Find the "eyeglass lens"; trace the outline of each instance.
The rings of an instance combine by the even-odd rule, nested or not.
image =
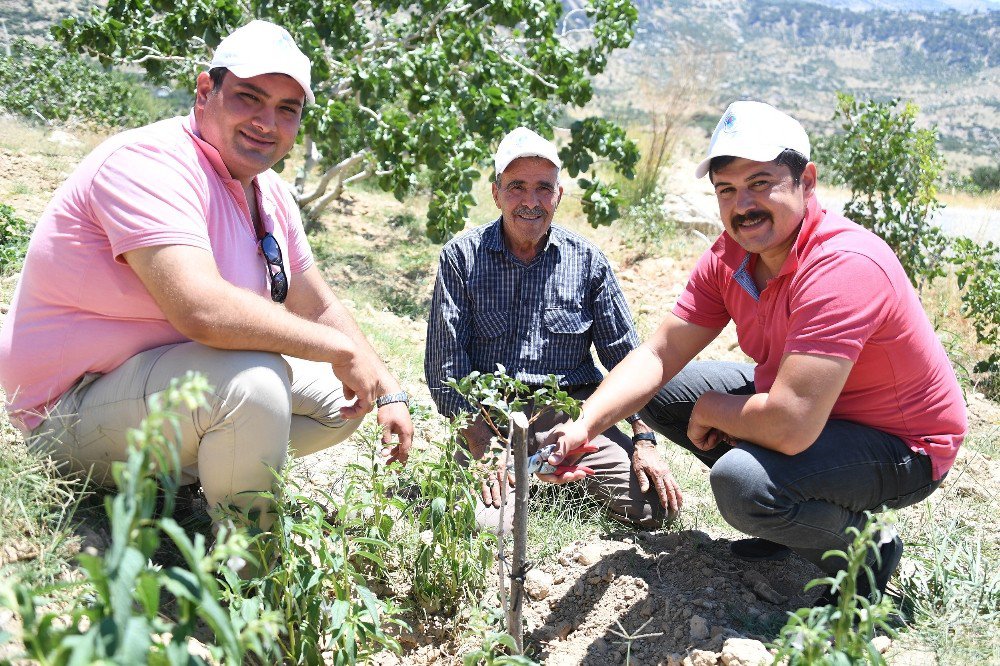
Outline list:
[[[260,241],[260,246],[268,266],[268,273],[272,300],[280,303],[284,301],[287,296],[288,283],[284,270],[280,246],[272,234],[268,231]],[[271,269],[272,266],[278,268],[276,272]]]

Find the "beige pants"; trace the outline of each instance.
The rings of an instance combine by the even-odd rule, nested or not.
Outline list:
[[[605,504],[608,516],[620,522],[649,530],[661,528],[666,515],[653,486],[645,494],[640,490],[639,482],[632,470],[631,459],[634,448],[631,438],[613,426],[589,442],[598,447],[598,451],[581,456],[575,464],[587,466],[594,470],[594,474],[581,481],[588,494]],[[528,441],[529,454],[534,453],[543,443],[550,430],[569,419],[568,415],[547,409],[529,426]],[[481,496],[477,500],[476,517],[478,527],[482,530],[495,531],[500,521],[500,509],[483,503]],[[504,531],[511,531],[514,511],[514,491],[508,487],[507,500],[504,510]],[[570,394],[581,402],[591,395],[596,387],[584,387]],[[467,462],[466,451],[459,449],[459,461]]]
[[[207,406],[180,414],[180,433],[170,438],[178,444],[183,484],[200,480],[210,507],[231,503],[245,510],[263,503],[238,494],[271,490],[274,478],[272,470],[282,468],[290,445],[296,455],[308,455],[346,439],[358,427],[360,420],[344,421],[338,411],[345,403],[342,386],[329,365],[265,352],[220,350],[190,342],[158,347],[136,355],[106,375],[88,374],[64,394],[45,421],[30,434],[29,447],[46,452],[67,472],[90,472],[96,482],[109,485],[112,462],[126,460],[128,447],[127,433],[147,416],[150,398],[165,390],[174,378],[182,377],[189,369],[202,373],[215,391],[206,396]]]

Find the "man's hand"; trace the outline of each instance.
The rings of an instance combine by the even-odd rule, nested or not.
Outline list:
[[[407,461],[411,445],[414,428],[407,404],[403,402],[396,402],[385,405],[378,409],[377,420],[381,428],[383,446],[382,455],[388,457],[387,464],[397,461],[403,464]],[[397,438],[396,446],[392,446],[392,438],[394,434]]]
[[[344,398],[350,400],[356,398],[355,404],[340,409],[341,416],[345,419],[353,419],[360,418],[365,414],[370,411],[381,391],[381,385],[378,375],[378,367],[367,354],[361,353],[355,348],[354,353],[349,355],[346,359],[330,363],[334,373],[343,385]]]
[[[515,487],[515,475],[506,471],[502,466],[491,472],[482,480],[481,494],[483,503],[494,508],[499,508],[502,504],[502,495],[501,484],[505,476],[508,484],[508,498]]]
[[[700,403],[696,402],[695,407],[692,411],[687,430],[687,434],[692,443],[698,448],[703,451],[708,451],[714,449],[720,442],[732,444],[733,440],[728,434],[712,426],[701,417],[701,410],[698,409]]]
[[[586,426],[580,419],[555,426],[546,436],[542,445],[557,444],[556,451],[549,457],[548,462],[554,466],[565,465],[573,465],[583,453],[596,451],[588,445],[589,437]],[[562,484],[581,480],[587,477],[587,473],[581,470],[556,474],[536,474],[538,478],[549,483]]]
[[[644,493],[648,491],[652,485],[655,489],[662,506],[667,510],[669,516],[675,516],[683,506],[683,499],[680,487],[674,478],[665,460],[662,459],[652,443],[636,442],[632,457],[632,468],[639,482],[640,490]]]
[[[473,422],[461,431],[461,436],[465,439],[469,453],[473,459],[480,460],[490,448],[491,440],[495,434],[485,420],[481,415],[477,415]]]

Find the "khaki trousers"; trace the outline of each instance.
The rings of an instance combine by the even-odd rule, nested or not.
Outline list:
[[[137,428],[148,413],[149,399],[168,388],[171,380],[193,370],[205,375],[214,390],[206,397],[208,406],[180,412],[178,433],[167,436],[178,445],[183,485],[199,479],[210,507],[231,503],[242,510],[265,507],[261,500],[239,494],[272,490],[273,471],[282,469],[290,445],[296,455],[308,455],[344,440],[359,426],[360,419],[345,421],[338,412],[346,403],[342,386],[329,365],[265,352],[221,350],[190,342],[155,348],[138,354],[108,374],[88,374],[62,396],[45,421],[30,434],[28,447],[48,453],[65,472],[90,473],[97,483],[110,484],[112,463],[127,459],[129,429]]]
[[[616,427],[612,427],[590,441],[600,450],[582,456],[575,464],[591,467],[595,473],[581,481],[588,494],[605,504],[608,516],[620,522],[649,530],[660,528],[665,520],[665,512],[653,486],[644,494],[640,489],[638,480],[632,470],[631,458],[634,447],[630,437]],[[529,427],[528,438],[529,455],[542,446],[551,429],[569,420],[569,416],[547,408]],[[495,531],[500,521],[500,508],[484,504],[477,491],[476,519],[479,529]],[[514,508],[514,491],[508,486],[507,500],[504,510],[504,531],[509,532],[512,528]],[[571,396],[582,402],[593,393],[597,386],[586,386],[571,392]],[[460,460],[466,451],[459,449]]]

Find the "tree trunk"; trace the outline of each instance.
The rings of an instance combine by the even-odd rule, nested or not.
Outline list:
[[[528,507],[528,493],[530,482],[527,469],[527,442],[528,420],[524,413],[518,412],[511,415],[512,429],[512,450],[515,468],[515,501],[513,523],[513,549],[511,569],[511,599],[507,614],[508,633],[514,638],[518,652],[523,654],[522,602],[524,597],[524,578],[526,571],[526,558]]]

